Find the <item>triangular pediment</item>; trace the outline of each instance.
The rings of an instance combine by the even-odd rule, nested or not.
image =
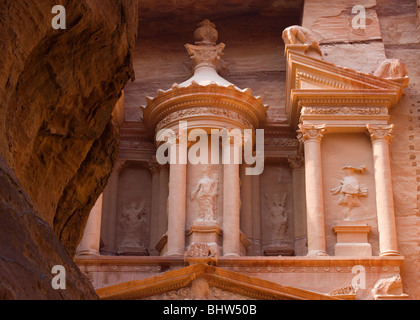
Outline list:
[[[141,280],[136,280],[96,290],[101,299],[108,300],[244,300],[248,299],[255,300],[335,300],[336,298],[326,295],[302,289],[282,285],[257,278],[250,277],[243,274],[204,264],[197,264],[167,272],[161,275]]]
[[[286,99],[286,113],[292,127],[298,126],[300,110],[304,104],[311,106],[315,105],[339,107],[354,106],[366,106],[371,105],[385,107],[388,109],[397,104],[403,94],[403,89],[408,83],[408,77],[400,79],[386,79],[347,68],[336,65],[314,57],[308,56],[301,52],[286,48],[287,66]]]

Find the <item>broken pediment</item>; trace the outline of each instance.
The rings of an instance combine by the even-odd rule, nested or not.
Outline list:
[[[336,298],[326,295],[306,290],[281,285],[268,281],[247,276],[243,274],[204,264],[195,264],[177,270],[169,271],[161,275],[141,280],[136,280],[104,288],[98,289],[97,293],[101,299],[106,300],[335,300]]]
[[[388,109],[397,104],[404,93],[403,88],[408,86],[409,77],[397,78],[381,77],[360,72],[333,64],[307,55],[295,45],[286,44],[285,52],[287,61],[286,106],[286,113],[290,124],[294,129],[298,125],[302,109],[306,107],[306,114],[318,115],[347,116],[351,115],[360,116],[388,116]]]

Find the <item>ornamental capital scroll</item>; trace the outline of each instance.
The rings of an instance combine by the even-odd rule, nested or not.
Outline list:
[[[394,128],[394,124],[388,125],[372,125],[368,124],[367,127],[372,142],[377,141],[384,141],[391,142],[392,138],[392,133]]]
[[[296,155],[289,155],[287,158],[287,159],[292,170],[304,168],[305,160],[302,154],[298,154]]]
[[[326,127],[326,125],[305,125],[301,124],[300,126],[299,124],[298,136],[298,140],[302,143],[304,143],[310,141],[316,141],[320,142],[322,139],[325,133]]]

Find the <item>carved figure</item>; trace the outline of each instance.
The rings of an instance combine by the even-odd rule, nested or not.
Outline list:
[[[288,229],[288,219],[286,209],[287,211],[287,205],[288,193],[284,193],[283,198],[278,194],[273,195],[273,200],[270,201],[268,194],[265,194],[265,202],[266,206],[269,211],[269,215],[274,239],[285,239]]]
[[[377,282],[372,290],[372,294],[376,299],[376,296],[381,295],[403,295],[402,280],[399,274],[395,276],[390,278],[382,279],[378,280],[378,282]]]
[[[294,25],[287,28],[283,31],[282,37],[285,44],[305,44],[309,45],[309,48],[314,50],[322,56],[322,52],[316,39],[313,35],[311,31],[306,28],[296,25]]]
[[[201,179],[200,179],[197,185],[193,191],[191,195],[191,201],[197,200],[199,211],[199,220],[208,221],[215,221],[215,209],[214,207],[215,203],[215,199],[218,194],[218,181],[211,179],[207,174]]]
[[[128,206],[123,209],[121,215],[121,226],[124,232],[121,247],[145,247],[147,242],[147,232],[148,224],[145,217],[147,212],[146,209],[146,205],[144,200],[142,200],[139,205],[133,202]]]
[[[209,247],[207,243],[195,243],[193,244],[192,244],[187,252],[187,257],[216,257],[216,252],[212,249]]]
[[[365,170],[364,166],[357,168],[349,166],[343,167],[344,175],[343,179],[340,182],[340,186],[330,190],[333,195],[340,195],[338,200],[339,205],[348,207],[348,212],[346,213],[345,220],[349,220],[349,215],[353,207],[360,207],[360,197],[365,197],[368,195],[367,186],[359,184],[358,177],[354,174],[364,174]]]
[[[389,79],[394,79],[403,78],[409,75],[406,67],[404,63],[399,59],[385,59],[380,65],[374,74],[375,76],[384,78]]]

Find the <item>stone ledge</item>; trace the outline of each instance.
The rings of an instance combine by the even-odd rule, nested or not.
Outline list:
[[[218,266],[259,267],[351,267],[357,265],[361,265],[369,267],[396,267],[400,268],[404,260],[404,256],[362,257],[342,257],[334,256],[306,257],[267,257],[263,256],[259,257],[250,256],[248,257],[218,257]],[[164,264],[174,266],[184,266],[185,262],[183,257],[157,256],[147,256],[143,257],[127,256],[76,256],[74,260],[77,265],[83,266],[129,265],[157,265]]]

